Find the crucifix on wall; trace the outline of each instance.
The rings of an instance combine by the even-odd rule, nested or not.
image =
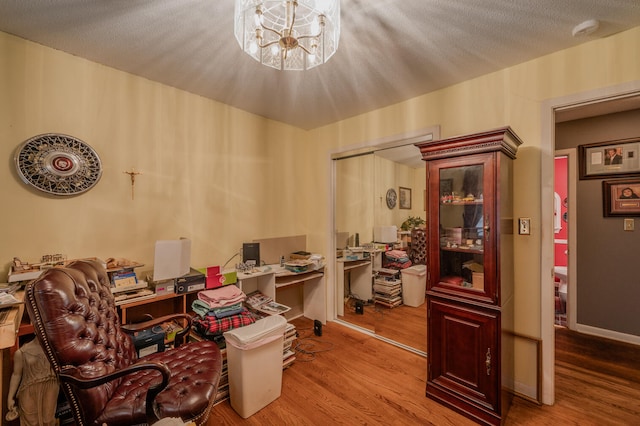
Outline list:
[[[133,167],[132,167],[131,171],[126,171],[122,172],[125,173],[129,175],[131,180],[131,193],[132,201],[134,198],[134,193],[135,177],[138,175],[143,174],[140,172],[136,172]]]

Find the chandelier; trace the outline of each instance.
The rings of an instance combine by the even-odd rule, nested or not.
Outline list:
[[[306,70],[326,62],[337,51],[340,32],[340,0],[235,0],[234,26],[235,36],[242,49],[260,63],[281,70]]]

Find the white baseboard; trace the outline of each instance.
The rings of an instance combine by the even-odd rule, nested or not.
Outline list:
[[[640,345],[640,336],[632,335],[595,327],[582,324],[576,324],[575,330],[581,333],[587,334],[600,337],[606,338],[631,344]]]
[[[514,391],[516,395],[520,395],[528,398],[534,401],[538,402],[537,390],[535,386],[530,385],[516,381],[514,384]]]

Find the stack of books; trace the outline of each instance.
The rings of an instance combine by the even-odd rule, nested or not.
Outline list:
[[[229,397],[229,390],[228,369],[226,353],[226,348],[221,348],[222,362],[222,369],[216,396],[214,402],[214,406],[228,399]]]
[[[283,352],[283,369],[285,369],[292,365],[296,358],[295,356],[295,352],[292,346],[297,336],[297,331],[294,325],[290,323],[288,323],[285,329],[284,337]]]
[[[375,269],[375,278],[373,287],[375,303],[389,308],[393,308],[402,304],[402,282],[400,278],[400,271],[393,269],[383,268]]]

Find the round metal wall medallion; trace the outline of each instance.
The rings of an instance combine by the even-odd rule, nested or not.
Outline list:
[[[99,156],[89,145],[74,137],[62,134],[50,133],[36,136],[29,139],[19,146],[14,157],[17,171],[23,181],[39,190],[50,194],[63,196],[76,195],[87,191],[97,184],[102,174],[101,162]]]
[[[387,191],[386,196],[386,202],[388,209],[392,209],[396,206],[397,196],[396,190],[392,188]]]

